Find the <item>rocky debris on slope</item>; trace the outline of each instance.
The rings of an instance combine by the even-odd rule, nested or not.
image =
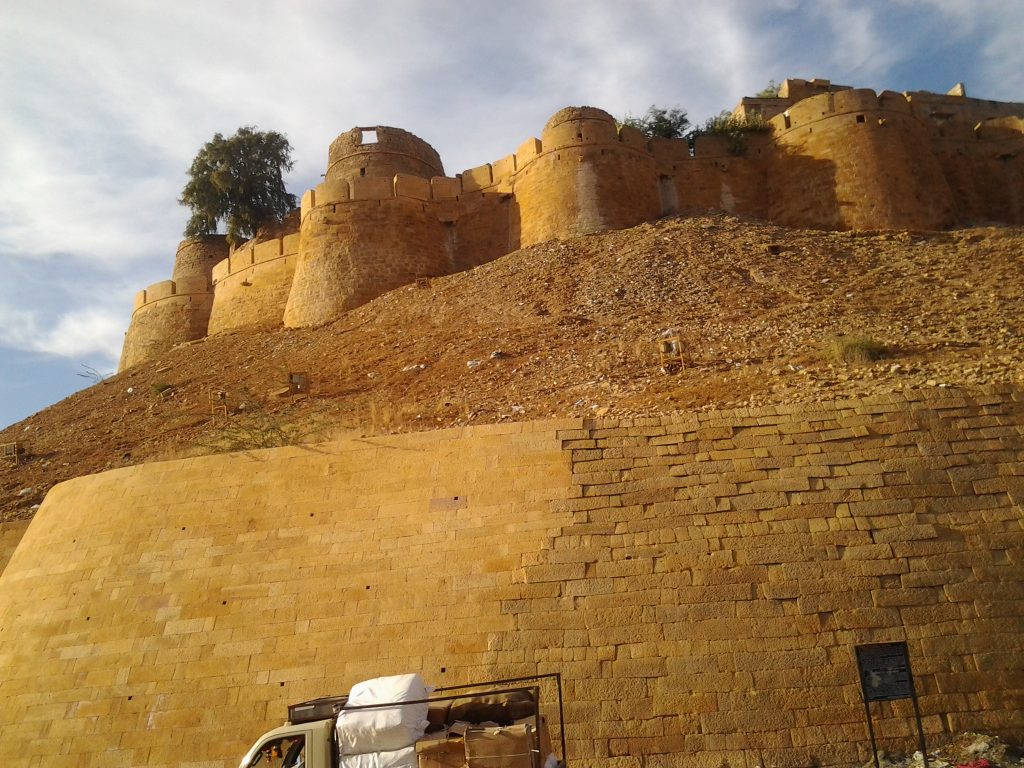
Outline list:
[[[971,732],[967,732],[960,735],[942,747],[934,750],[928,750],[928,764],[930,768],[1021,768],[1024,764],[1024,758],[1019,751],[1011,749],[997,737]],[[891,755],[883,752],[879,753],[879,768],[925,768],[922,753],[918,751],[909,756]],[[862,768],[875,768],[875,761],[870,759]]]
[[[0,466],[0,520],[27,517],[52,485],[75,476],[149,460],[326,438],[336,434],[429,429],[471,424],[568,416],[634,416],[779,403],[808,403],[935,387],[966,390],[989,384],[1024,385],[1024,331],[1018,307],[1024,284],[1022,229],[986,228],[938,233],[805,231],[749,222],[724,214],[671,218],[621,231],[538,244],[472,270],[399,288],[321,328],[226,333],[185,345],[104,381],[0,432],[0,442],[19,441],[25,453],[20,466]],[[870,340],[876,359],[845,361],[828,347],[836,337]],[[312,384],[305,397],[282,396],[289,372],[306,372]],[[660,359],[657,345],[667,335],[680,337],[683,364]],[[210,391],[224,391],[225,401],[211,404]]]

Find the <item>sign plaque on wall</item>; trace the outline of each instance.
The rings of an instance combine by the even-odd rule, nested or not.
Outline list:
[[[884,643],[856,646],[856,652],[864,701],[887,701],[914,697],[914,692],[907,647],[902,641],[895,643]]]
[[[908,648],[905,642],[856,645],[855,650],[875,766],[879,768],[878,753],[869,703],[891,701],[910,698],[912,701],[919,733],[919,748],[923,757],[924,768],[928,768],[928,760],[922,722],[911,670]]]

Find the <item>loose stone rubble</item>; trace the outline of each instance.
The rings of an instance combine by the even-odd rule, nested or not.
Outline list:
[[[1019,750],[1012,749],[997,737],[970,732],[959,735],[947,744],[937,749],[929,749],[928,764],[930,768],[1018,768],[1024,765],[1024,758]],[[908,756],[889,755],[883,752],[879,753],[879,768],[923,768],[924,762],[920,751]],[[862,768],[874,768],[875,764],[872,759],[863,764]]]

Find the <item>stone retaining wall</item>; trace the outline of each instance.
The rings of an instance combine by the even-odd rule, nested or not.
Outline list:
[[[512,646],[534,648],[539,667],[561,670],[569,679],[573,754],[590,758],[646,757],[646,764],[676,765],[682,753],[688,766],[853,764],[866,759],[864,712],[852,649],[859,643],[907,641],[929,740],[967,729],[993,730],[1018,739],[1024,736],[1024,548],[1024,407],[1019,394],[913,400],[900,395],[849,404],[763,408],[697,415],[670,422],[607,423],[558,433],[573,459],[573,498],[555,505],[575,517],[524,570],[527,585],[550,585],[551,593],[506,607],[518,618]],[[877,729],[895,747],[914,744],[910,701],[879,707]]]
[[[930,741],[967,728],[1024,738],[1024,531],[1024,392],[1007,389],[977,395],[895,396],[845,403],[714,412],[627,422],[549,422],[484,426],[133,466],[64,483],[52,489],[0,579],[0,756],[6,766],[234,766],[250,741],[284,719],[286,703],[343,691],[359,679],[417,669],[437,685],[551,671],[564,675],[569,756],[575,767],[841,765],[868,759],[853,653],[858,642],[907,641]],[[912,749],[910,709],[905,702],[877,708],[883,746]]]

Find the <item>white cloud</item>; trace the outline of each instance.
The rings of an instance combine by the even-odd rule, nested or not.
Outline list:
[[[814,4],[810,15],[811,21],[822,20],[827,26],[827,34],[819,36],[828,44],[827,66],[842,73],[845,78],[844,83],[863,87],[880,79],[888,69],[907,53],[909,47],[892,37],[893,30],[885,23],[887,8],[852,0],[822,0]]]
[[[1018,102],[1024,101],[1024,48],[1020,45],[1024,34],[1024,10],[1019,2],[1007,2],[1003,0],[893,0],[894,4],[932,22],[927,39],[915,41],[920,44],[936,41],[960,59],[972,71],[974,79],[967,83],[969,95]],[[969,79],[966,73],[961,73],[961,79]]]
[[[91,306],[72,311],[60,317],[56,325],[38,338],[35,343],[37,349],[49,354],[76,359],[84,357],[100,356],[115,362],[120,356],[124,330],[124,316],[101,306]]]
[[[125,326],[125,314],[113,311],[103,305],[88,305],[59,315],[47,326],[47,319],[32,311],[0,306],[0,345],[23,351],[37,352],[56,357],[64,357],[74,361],[97,359],[113,364],[119,359]]]

